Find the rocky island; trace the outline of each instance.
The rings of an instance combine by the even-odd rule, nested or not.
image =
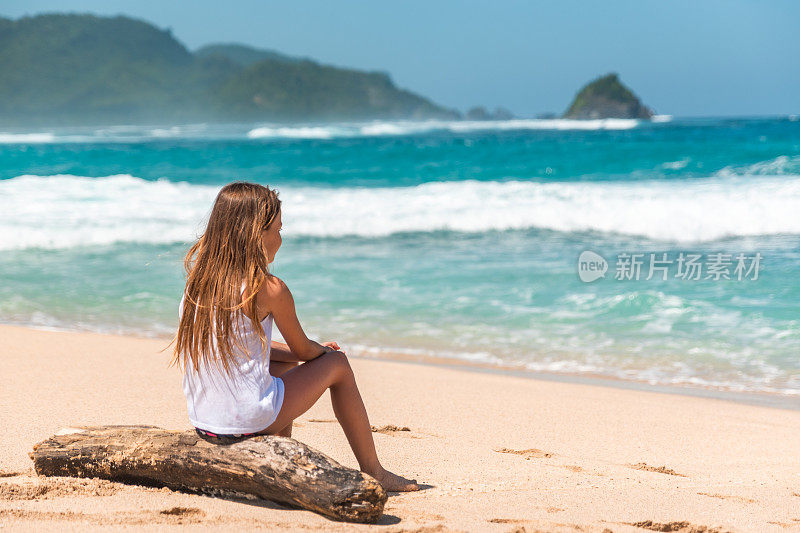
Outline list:
[[[465,117],[467,120],[478,121],[492,121],[511,120],[515,118],[513,114],[508,110],[502,107],[497,107],[494,112],[491,112],[482,106],[477,106],[468,110]]]
[[[611,73],[594,80],[581,89],[566,112],[564,113],[563,118],[576,119],[592,119],[615,118],[638,119],[651,119],[654,114],[652,110],[645,106],[635,94],[620,81],[617,73]]]

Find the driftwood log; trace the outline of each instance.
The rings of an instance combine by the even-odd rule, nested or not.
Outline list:
[[[218,444],[199,436],[193,431],[171,431],[151,426],[98,426],[63,429],[52,437],[35,445],[31,456],[38,475],[100,478],[127,483],[167,487],[178,490],[225,496],[249,495],[316,512],[336,520],[363,523],[374,523],[381,517],[388,495],[376,479],[359,471],[343,466],[324,454],[293,439],[279,436],[261,436],[242,439],[231,444]]]

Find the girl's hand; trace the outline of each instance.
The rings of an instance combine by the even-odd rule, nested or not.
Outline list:
[[[341,351],[342,353],[346,353],[345,351],[341,349],[339,345],[334,341],[330,341],[321,343],[322,345],[323,346],[328,347],[335,351]]]

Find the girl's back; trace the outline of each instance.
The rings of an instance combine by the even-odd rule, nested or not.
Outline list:
[[[273,319],[271,313],[260,323],[268,339],[264,347],[249,318],[238,312],[236,324],[239,340],[244,350],[236,346],[230,374],[226,373],[220,365],[200,364],[198,368],[188,365],[184,372],[183,385],[190,421],[194,427],[218,434],[238,434],[259,432],[273,423],[283,402],[284,384],[281,378],[272,376],[269,372],[270,347]],[[183,298],[179,307],[179,318],[183,315]]]

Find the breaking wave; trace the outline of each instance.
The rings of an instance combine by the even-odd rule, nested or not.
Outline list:
[[[662,180],[627,182],[563,182],[547,183],[523,181],[485,182],[471,181],[432,182],[410,187],[280,187],[287,234],[332,237],[349,235],[379,237],[397,233],[438,231],[479,232],[537,228],[566,232],[594,231],[641,236],[658,240],[681,242],[706,242],[724,237],[778,234],[800,234],[800,176],[743,177],[731,176],[681,182]],[[0,249],[55,248],[123,242],[162,243],[187,242],[197,237],[220,187],[162,180],[150,181],[125,174],[97,178],[67,175],[40,176],[26,175],[0,181]]]

